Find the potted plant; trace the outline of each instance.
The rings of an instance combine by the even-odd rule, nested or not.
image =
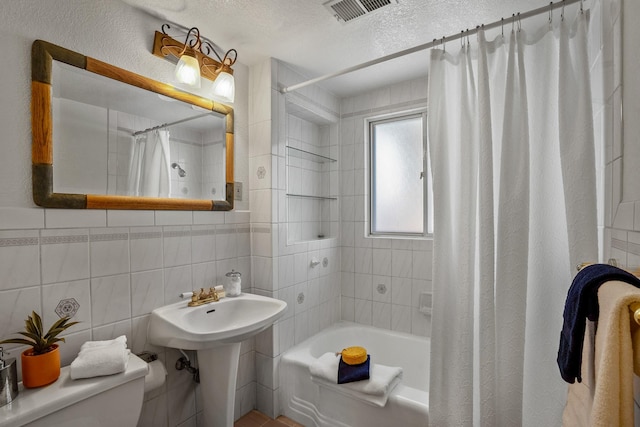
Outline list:
[[[0,344],[24,344],[32,347],[24,351],[21,355],[23,385],[28,388],[40,387],[55,382],[60,374],[60,355],[57,342],[64,342],[65,338],[59,338],[58,335],[78,322],[69,322],[70,318],[65,316],[56,321],[45,334],[41,318],[34,310],[25,322],[25,330],[17,333],[26,338],[13,338],[0,341]]]

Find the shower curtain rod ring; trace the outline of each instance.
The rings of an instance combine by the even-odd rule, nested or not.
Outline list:
[[[549,26],[553,25],[552,24],[552,22],[553,16],[552,18],[553,8],[553,2],[550,2],[549,7],[549,20],[548,18]]]
[[[504,19],[502,16],[501,21],[501,35],[503,39],[504,37]]]
[[[462,30],[461,29],[461,34],[460,38],[461,42],[461,47],[463,48],[465,47],[464,40],[464,32],[466,31]]]
[[[445,37],[444,35],[441,40],[441,43],[443,51],[446,52]]]
[[[518,31],[519,33],[522,29],[521,21],[521,17],[520,12],[517,13],[518,25]]]
[[[562,0],[562,4],[561,17],[561,21],[564,21],[564,12],[565,8],[566,0]]]

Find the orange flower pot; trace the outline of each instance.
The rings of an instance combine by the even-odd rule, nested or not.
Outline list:
[[[24,387],[29,388],[34,388],[44,386],[53,383],[59,378],[60,372],[60,352],[57,344],[53,344],[53,350],[43,354],[33,355],[33,349],[26,350],[21,354],[22,372],[22,379]]]

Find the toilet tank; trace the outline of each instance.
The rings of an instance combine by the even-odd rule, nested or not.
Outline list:
[[[120,374],[77,380],[71,380],[68,367],[62,368],[60,378],[54,383],[45,387],[33,389],[23,389],[21,384],[20,393],[13,402],[0,408],[0,427],[15,427],[19,426],[40,427],[135,427],[141,411],[144,394],[144,380],[148,370],[147,364],[135,355],[131,355],[126,370]]]

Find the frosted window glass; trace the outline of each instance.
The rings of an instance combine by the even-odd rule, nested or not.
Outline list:
[[[424,230],[424,180],[420,178],[424,166],[423,131],[423,120],[421,115],[408,118],[403,118],[371,123],[371,233],[393,233],[422,234]]]

